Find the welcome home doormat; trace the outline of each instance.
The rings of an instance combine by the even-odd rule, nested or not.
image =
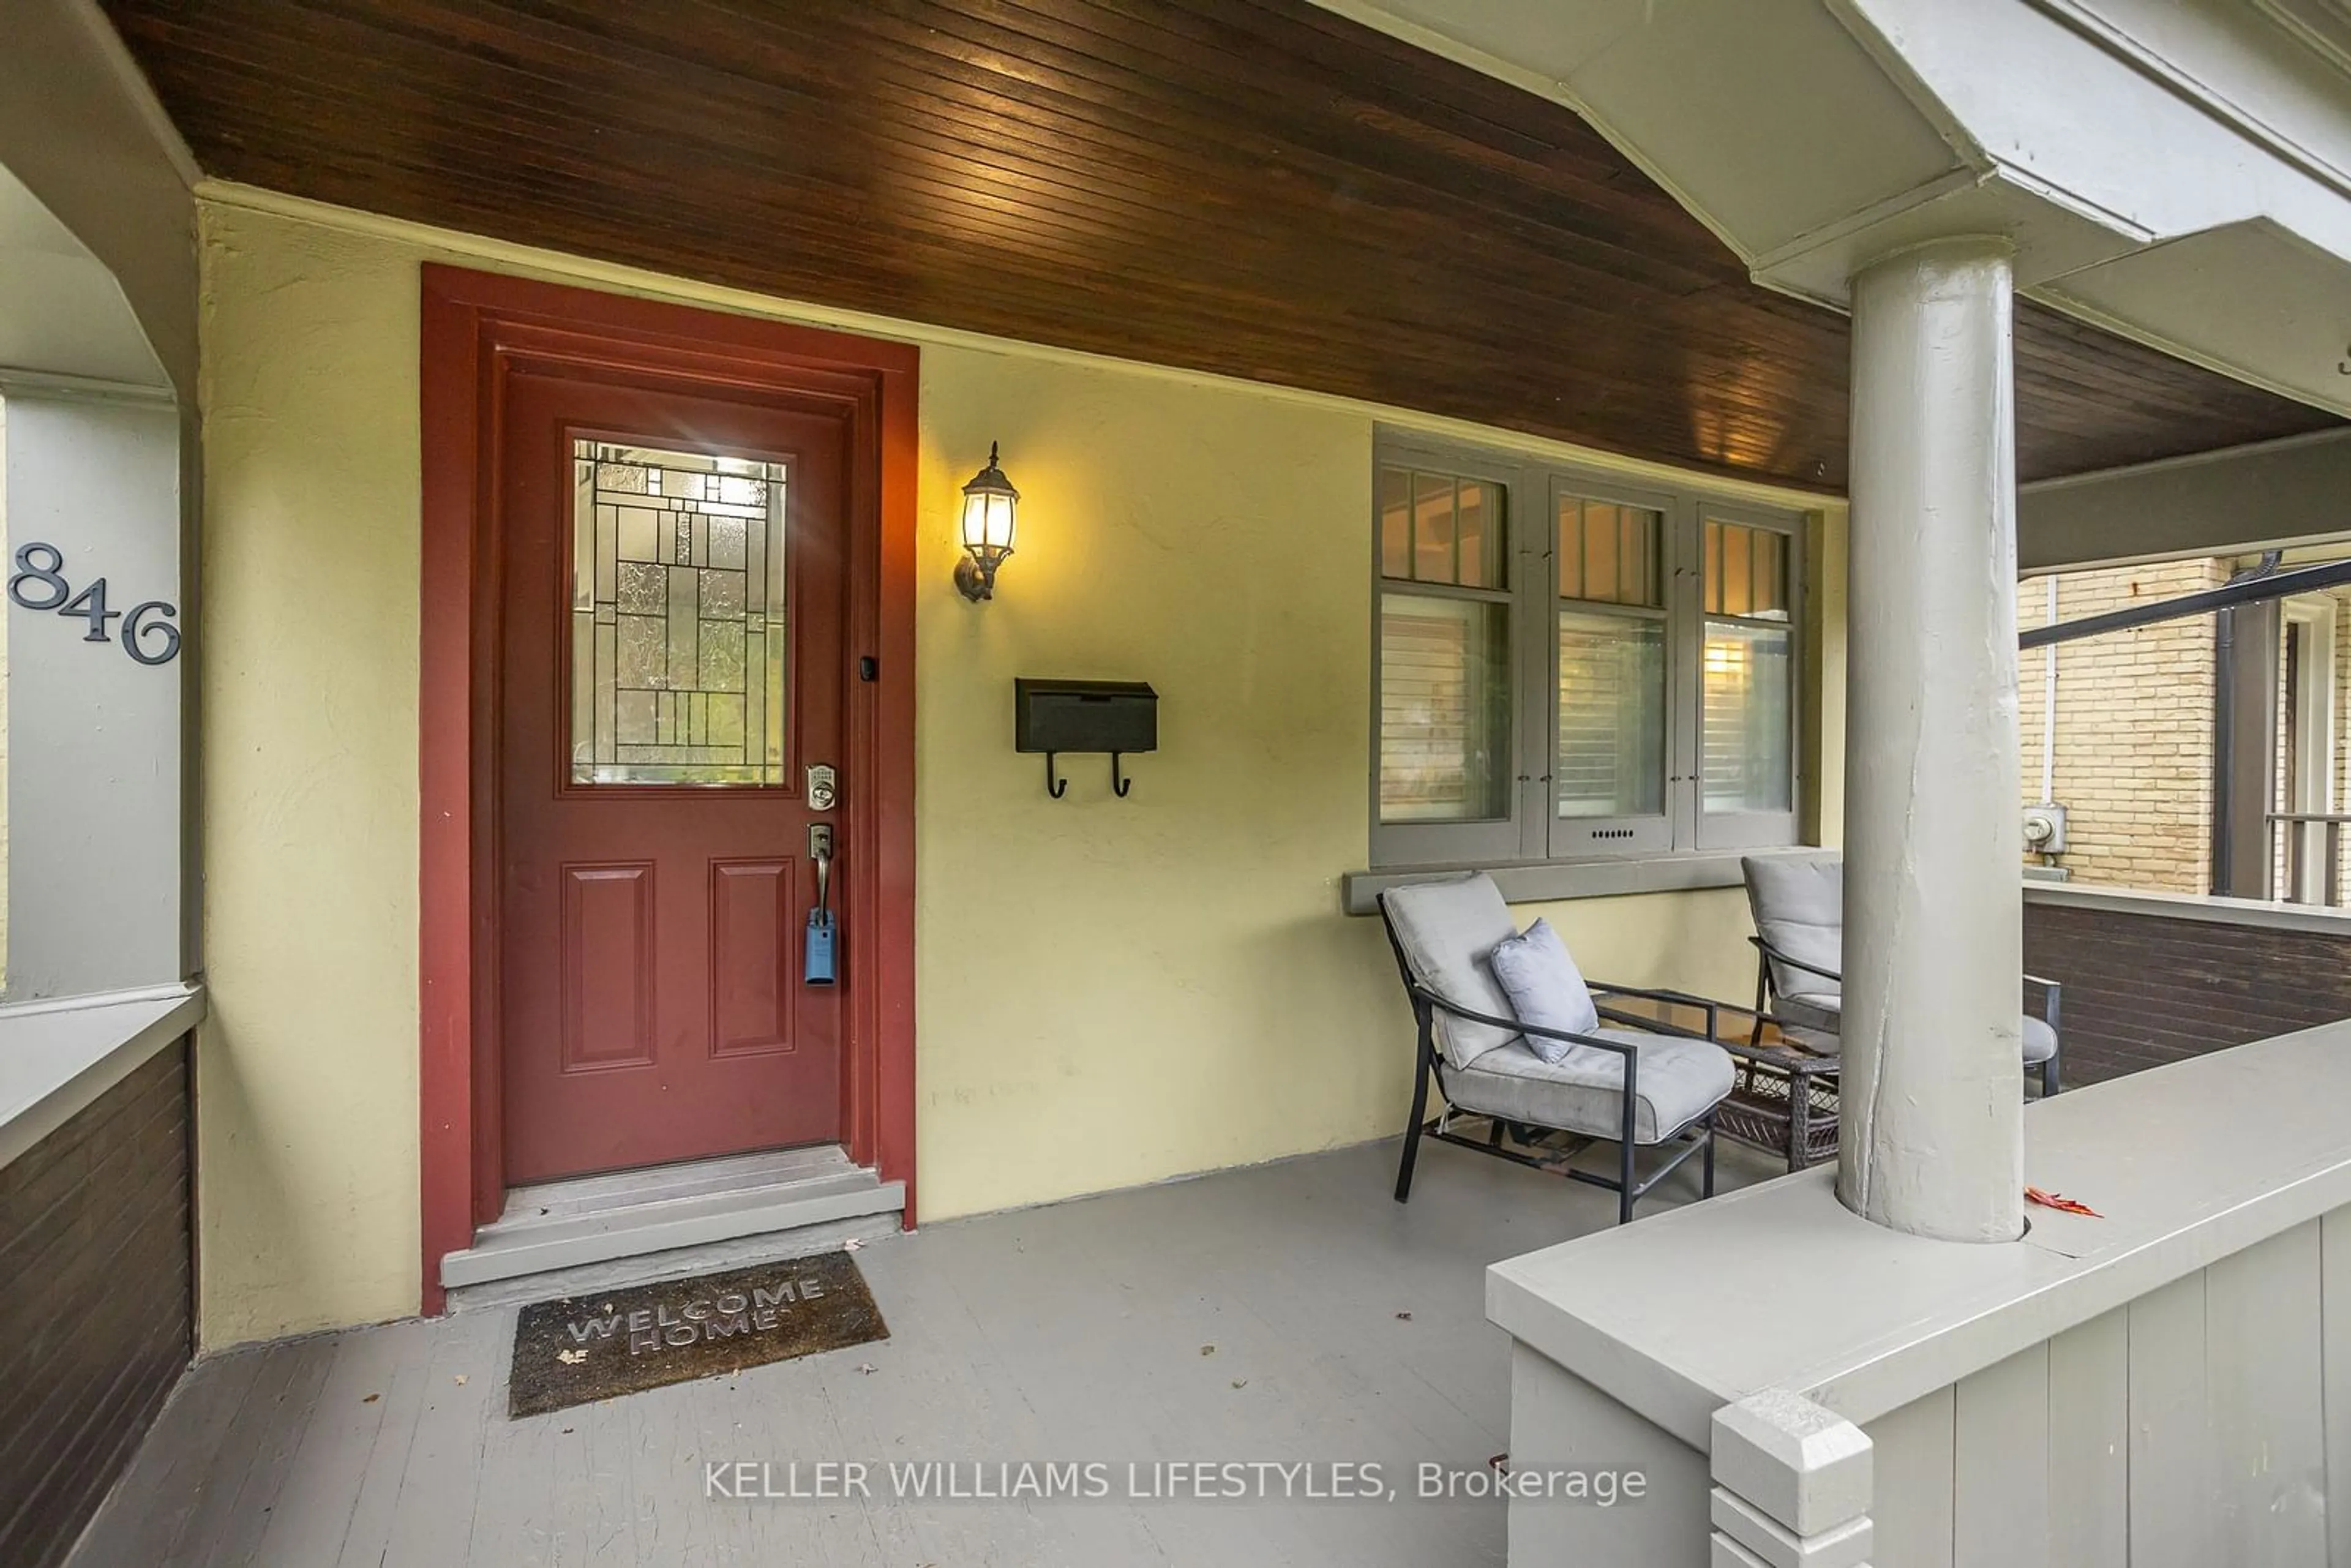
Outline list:
[[[509,1416],[516,1418],[888,1337],[886,1326],[852,1257],[837,1252],[675,1281],[528,1305],[518,1315],[509,1387]]]

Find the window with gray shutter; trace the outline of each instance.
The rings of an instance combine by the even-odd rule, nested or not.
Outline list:
[[[1376,464],[1374,862],[1385,867],[1628,857],[1795,840],[1801,517],[1419,437],[1383,434]]]

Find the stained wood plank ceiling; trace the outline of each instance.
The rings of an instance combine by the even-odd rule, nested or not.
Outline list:
[[[208,173],[307,197],[783,297],[1351,396],[1718,471],[1841,491],[1846,477],[1847,326],[1843,317],[1757,288],[1728,250],[1571,111],[1296,0],[142,0],[104,3]],[[2325,428],[2335,419],[2027,305],[2018,323],[2019,467],[2030,479]]]

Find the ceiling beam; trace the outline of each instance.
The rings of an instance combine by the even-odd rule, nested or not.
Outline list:
[[[2243,554],[2319,538],[2351,536],[2351,431],[2331,431],[2020,486],[2018,513],[2019,566],[2025,572],[2199,555]]]

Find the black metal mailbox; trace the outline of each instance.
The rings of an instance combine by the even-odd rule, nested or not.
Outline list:
[[[1048,754],[1048,789],[1057,800],[1066,791],[1066,780],[1060,779],[1051,758],[1063,752],[1109,753],[1113,755],[1114,791],[1123,798],[1130,786],[1116,760],[1123,755],[1156,750],[1156,694],[1147,683],[1027,679],[1016,679],[1016,750]]]
[[[1022,752],[1149,752],[1156,749],[1156,694],[1147,683],[1023,679],[1016,679],[1016,749]]]

